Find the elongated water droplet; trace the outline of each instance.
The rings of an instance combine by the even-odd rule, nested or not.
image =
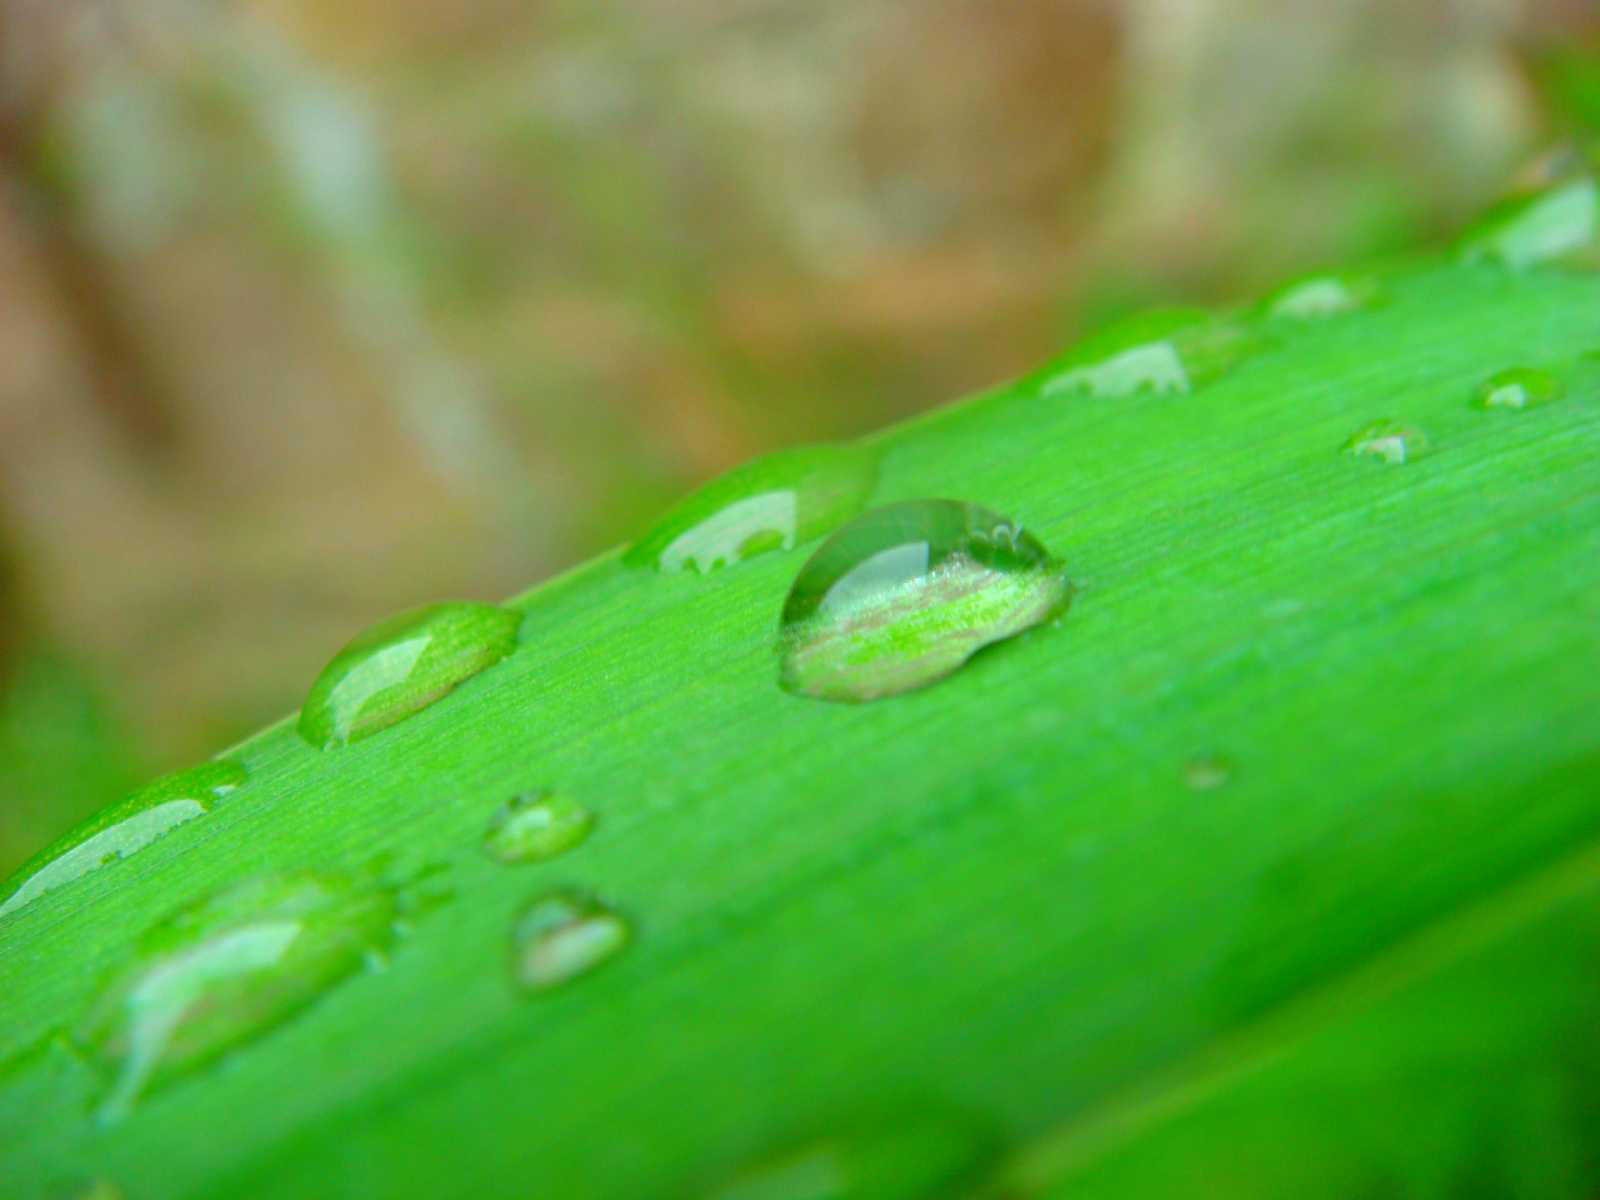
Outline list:
[[[190,906],[148,931],[139,941],[132,961],[111,979],[78,1027],[77,1039],[112,1080],[98,1109],[101,1120],[116,1121],[142,1096],[208,1064],[224,1052],[257,1038],[307,1007],[391,945],[397,908],[395,893],[367,879],[296,873],[250,879]]]
[[[1423,432],[1393,419],[1382,419],[1368,424],[1351,436],[1344,446],[1345,452],[1360,457],[1371,457],[1389,465],[1403,465],[1425,454],[1428,449],[1428,440]]]
[[[948,500],[921,500],[871,510],[829,538],[799,572],[784,606],[780,628],[782,686],[796,694],[834,701],[865,701],[917,688],[950,674],[983,646],[1011,637],[1062,613],[1072,590],[1062,571],[1036,539],[1011,520],[979,506]]]
[[[1514,368],[1494,374],[1479,387],[1477,398],[1478,406],[1487,409],[1524,409],[1538,406],[1559,398],[1563,391],[1561,381],[1549,372],[1536,368]]]
[[[576,846],[587,837],[593,825],[593,816],[587,809],[561,794],[548,792],[534,792],[515,797],[500,807],[491,819],[482,844],[486,853],[504,863],[530,863],[552,858]]]
[[[1368,308],[1377,303],[1382,290],[1374,279],[1325,273],[1306,276],[1291,282],[1270,295],[1262,306],[1268,316],[1301,321],[1323,320]]]
[[[513,974],[517,982],[528,991],[549,990],[593,970],[621,952],[632,937],[628,923],[598,899],[576,891],[556,891],[536,899],[522,911],[513,928]]]
[[[1514,196],[1495,206],[1467,231],[1461,242],[1461,254],[1469,261],[1490,260],[1518,270],[1562,259],[1600,244],[1600,184],[1592,175],[1584,174],[1555,183],[1535,192]]]
[[[872,1126],[820,1139],[752,1164],[706,1195],[706,1200],[920,1200],[931,1195],[946,1196],[954,1185],[970,1178],[986,1156],[988,1140],[979,1136],[970,1125],[952,1120],[922,1119],[900,1125]]]
[[[1204,310],[1159,309],[1131,317],[1091,336],[1041,371],[1040,392],[1046,396],[1081,394],[1124,396],[1141,392],[1186,393],[1219,377],[1262,346],[1261,336],[1240,322],[1214,316]]]
[[[421,608],[389,618],[353,639],[327,666],[312,687],[299,719],[299,733],[314,746],[325,749],[352,743],[380,731],[429,706],[469,678],[506,657],[515,647],[521,615],[495,606],[473,603],[444,603]]]
[[[130,856],[173,829],[213,808],[214,803],[246,782],[246,770],[232,762],[211,762],[163,777],[106,808],[26,861],[0,889],[0,918],[23,907],[45,893],[75,880],[106,863]]]
[[[624,562],[633,567],[652,567],[668,573],[693,571],[704,574],[770,550],[789,549],[828,532],[860,511],[876,481],[877,451],[862,446],[814,446],[782,451],[752,461],[711,482],[675,506],[625,553]]]

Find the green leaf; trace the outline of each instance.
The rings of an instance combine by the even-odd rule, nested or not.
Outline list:
[[[1017,1195],[1574,1195],[1599,1187],[1600,720],[1600,275],[1506,266],[1572,243],[1496,224],[1489,252],[1418,264],[1382,279],[1383,301],[1150,326],[1184,368],[1184,386],[1051,387],[1084,356],[879,436],[872,506],[942,496],[994,509],[1026,528],[1075,585],[1072,607],[919,690],[858,705],[824,704],[779,686],[779,612],[814,543],[763,553],[705,575],[629,569],[613,554],[514,601],[516,646],[403,687],[400,717],[345,745],[287,722],[227,753],[249,776],[222,804],[0,918],[6,976],[0,1037],[0,1180],[25,1197],[104,1179],[139,1197],[824,1196]],[[507,865],[483,846],[513,798],[548,789],[594,818],[558,857]],[[119,1029],[93,1017],[136,993],[164,1004],[194,1051],[128,1089]],[[1483,407],[1485,382],[1515,368],[1549,373],[1561,392],[1540,405]],[[190,989],[129,991],[147,953],[184,956]],[[300,921],[315,921],[313,995],[288,976]],[[1427,455],[1345,450],[1414,433]],[[338,899],[305,911],[239,899],[303,894]]]

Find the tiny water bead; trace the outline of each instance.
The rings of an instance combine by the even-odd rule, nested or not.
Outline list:
[[[1477,406],[1487,409],[1524,409],[1538,406],[1560,398],[1563,393],[1562,382],[1551,373],[1537,368],[1514,368],[1491,375],[1480,387],[1477,396]]]
[[[625,564],[673,573],[687,571],[705,574],[771,550],[790,549],[824,534],[859,512],[876,483],[878,453],[871,448],[854,446],[812,446],[782,451],[754,460],[709,483],[672,508],[623,555]]]
[[[1334,274],[1315,274],[1292,281],[1271,294],[1261,306],[1268,316],[1299,321],[1319,321],[1366,309],[1377,303],[1382,291],[1374,279]]]
[[[946,1196],[957,1183],[969,1183],[986,1156],[988,1144],[969,1124],[951,1119],[922,1119],[899,1125],[872,1126],[830,1136],[750,1164],[705,1195],[705,1200],[920,1200],[931,1195]]]
[[[75,1188],[63,1195],[71,1200],[124,1200],[124,1192],[109,1179],[99,1178]]]
[[[521,987],[534,993],[550,990],[596,969],[625,949],[632,935],[628,923],[601,901],[583,892],[564,890],[545,894],[527,905],[515,921],[512,938],[512,974]]]
[[[1186,393],[1221,376],[1262,346],[1261,335],[1243,324],[1199,309],[1157,309],[1132,316],[1086,339],[1044,369],[1040,390],[1045,397],[1078,394],[1114,397],[1146,392],[1158,394]]]
[[[307,1007],[391,947],[399,905],[396,893],[369,878],[300,873],[257,877],[221,891],[181,911],[147,932],[139,941],[130,962],[110,979],[79,1025],[75,1038],[109,1080],[98,1111],[102,1121],[116,1121],[127,1114],[140,1097],[201,1068],[231,1049],[255,1039]]]
[[[0,918],[22,908],[45,893],[69,883],[110,862],[130,856],[177,827],[209,811],[216,802],[246,783],[246,770],[233,762],[211,762],[163,777],[110,806],[27,860],[0,889]]]
[[[326,750],[358,741],[402,721],[448,694],[458,685],[509,655],[515,649],[521,617],[517,612],[485,604],[456,602],[428,606],[397,615],[362,633],[337,654],[314,683],[298,721],[299,734],[312,745]]]
[[[1191,790],[1200,791],[1209,791],[1219,789],[1228,783],[1232,776],[1232,764],[1225,759],[1214,756],[1198,756],[1189,760],[1184,766],[1184,781]]]
[[[1523,269],[1567,258],[1600,245],[1600,180],[1586,173],[1573,178],[1561,179],[1537,191],[1513,196],[1493,207],[1464,234],[1459,248],[1467,261],[1493,261],[1514,269]]]
[[[1427,453],[1429,446],[1426,436],[1422,431],[1393,419],[1386,418],[1369,423],[1350,437],[1344,446],[1345,452],[1358,457],[1369,457],[1389,465],[1404,465]]]
[[[794,694],[831,701],[858,702],[889,696],[929,684],[953,672],[982,647],[1014,636],[1064,612],[1073,590],[1060,567],[1034,537],[1006,517],[979,506],[951,500],[920,500],[885,506],[866,513],[830,537],[801,569],[788,595],[780,622],[781,685]]]
[[[586,839],[592,829],[594,817],[587,809],[562,794],[540,791],[517,796],[500,806],[492,818],[483,840],[484,851],[491,857],[505,864],[531,863],[553,858],[576,846]]]

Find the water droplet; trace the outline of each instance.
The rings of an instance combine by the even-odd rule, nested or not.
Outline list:
[[[587,809],[563,795],[547,792],[534,792],[515,797],[500,807],[492,818],[483,841],[484,852],[504,863],[530,863],[552,858],[578,845],[587,837],[593,826],[593,816]]]
[[[392,943],[397,895],[369,879],[296,873],[250,879],[206,898],[149,930],[138,942],[132,961],[109,981],[78,1028],[77,1039],[111,1080],[98,1111],[102,1121],[116,1121],[142,1096],[210,1063],[224,1052],[251,1041],[312,1004]]]
[[[927,1119],[896,1125],[869,1127],[815,1141],[749,1165],[706,1195],[706,1200],[919,1200],[932,1194],[946,1195],[953,1185],[970,1178],[985,1156],[989,1144],[968,1124],[950,1120]]]
[[[509,655],[515,647],[521,615],[505,609],[478,603],[444,603],[421,608],[392,617],[359,635],[335,656],[313,685],[299,719],[299,732],[311,745],[326,749],[354,742],[380,731],[429,706],[463,682]]]
[[[1422,456],[1428,449],[1427,437],[1421,431],[1392,419],[1382,419],[1370,423],[1354,434],[1344,445],[1345,452],[1356,456],[1371,457],[1389,465],[1402,465]]]
[[[542,896],[527,906],[517,918],[513,931],[513,973],[520,986],[532,991],[548,990],[589,972],[623,951],[632,936],[627,922],[603,903],[588,894],[571,891],[558,891]]]
[[[1461,239],[1461,254],[1469,261],[1491,260],[1517,270],[1559,260],[1600,243],[1600,181],[1586,174],[1564,179],[1537,191],[1513,196],[1490,209]]]
[[[1271,294],[1262,305],[1268,316],[1301,321],[1322,320],[1368,308],[1377,302],[1381,289],[1375,280],[1334,274],[1315,274],[1295,280]]]
[[[163,777],[106,808],[29,859],[0,888],[0,918],[23,907],[45,893],[75,880],[106,863],[130,856],[182,824],[210,810],[216,802],[246,782],[246,770],[232,762],[211,762]]]
[[[797,694],[833,701],[865,701],[924,686],[951,673],[983,646],[1014,636],[1063,612],[1072,588],[1042,545],[1014,522],[985,508],[951,500],[922,500],[891,505],[868,512],[831,536],[802,568],[790,590],[781,619],[781,685]]]
[[[1238,322],[1193,309],[1157,309],[1128,318],[1092,336],[1043,369],[1040,387],[1041,395],[1088,394],[1103,396],[1125,396],[1144,391],[1160,394],[1186,393],[1219,377],[1261,346],[1261,336]]]
[[[1216,790],[1228,783],[1232,775],[1232,765],[1227,760],[1213,756],[1199,756],[1189,760],[1185,765],[1184,776],[1187,786],[1193,790],[1200,791]]]
[[[64,1193],[73,1200],[124,1200],[124,1192],[109,1179],[99,1178],[85,1184],[79,1185]]]
[[[1493,375],[1480,386],[1477,399],[1480,407],[1488,409],[1523,409],[1537,406],[1559,398],[1563,391],[1561,381],[1548,372],[1537,368],[1512,368]]]
[[[877,451],[862,446],[813,446],[782,451],[759,458],[706,485],[672,508],[624,554],[624,563],[634,567],[653,567],[667,573],[693,571],[704,574],[771,550],[790,549],[827,532],[860,511],[876,482]]]

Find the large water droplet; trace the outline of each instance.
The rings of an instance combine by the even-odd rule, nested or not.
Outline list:
[[[1186,393],[1221,376],[1262,345],[1260,335],[1239,322],[1214,316],[1204,310],[1160,309],[1138,314],[1091,336],[1046,367],[1039,385],[1042,395],[1089,394],[1104,396],[1127,396],[1143,391],[1158,393]]]
[[[984,1158],[988,1143],[967,1124],[951,1120],[926,1119],[898,1125],[868,1127],[825,1138],[751,1164],[706,1195],[706,1200],[920,1200],[931,1195],[945,1196],[956,1183],[969,1179]]]
[[[507,864],[536,862],[552,858],[576,846],[588,836],[593,824],[593,816],[586,808],[558,793],[535,792],[515,797],[500,807],[491,819],[483,841],[485,853]]]
[[[1492,260],[1517,270],[1558,260],[1600,244],[1600,183],[1592,176],[1585,174],[1565,179],[1532,193],[1513,196],[1495,206],[1467,231],[1461,242],[1461,252],[1469,261]]]
[[[75,880],[104,864],[133,854],[173,829],[211,809],[215,802],[246,782],[246,770],[232,762],[211,762],[163,777],[106,808],[26,861],[0,889],[0,917],[23,907],[45,893]]]
[[[393,616],[356,637],[329,663],[312,687],[299,719],[299,732],[312,745],[326,749],[357,741],[399,722],[445,696],[459,684],[509,655],[515,647],[521,615],[495,606],[473,603],[442,603]]]
[[[1040,543],[1011,520],[979,506],[948,500],[921,500],[873,509],[836,533],[805,564],[791,588],[781,618],[781,684],[793,693],[833,701],[865,701],[917,688],[950,674],[983,646],[1014,636],[1063,612],[1070,599],[1071,585]]]
[[[522,911],[513,928],[512,962],[514,978],[523,988],[533,991],[547,991],[593,970],[624,950],[631,936],[628,923],[598,899],[581,892],[557,891],[538,898]]]
[[[1275,291],[1262,304],[1268,316],[1301,321],[1322,320],[1368,308],[1377,303],[1382,290],[1374,279],[1336,274],[1315,274],[1295,280]]]
[[[396,894],[368,879],[296,873],[250,879],[194,904],[148,931],[139,941],[132,961],[109,981],[78,1028],[77,1038],[111,1081],[98,1112],[102,1120],[119,1120],[140,1097],[204,1066],[228,1050],[255,1039],[308,1006],[391,945],[397,908]]]
[[[824,534],[860,511],[876,481],[877,452],[865,446],[814,446],[782,451],[754,460],[709,483],[672,508],[624,554],[624,562],[633,567],[652,567],[668,573],[690,570],[703,574],[770,550],[789,549]]]
[[[1549,372],[1536,368],[1511,368],[1489,377],[1478,389],[1477,404],[1485,409],[1523,409],[1538,406],[1559,398],[1564,390],[1560,380]]]
[[[1346,453],[1360,457],[1371,457],[1389,465],[1403,465],[1425,454],[1428,449],[1428,440],[1423,432],[1393,419],[1386,418],[1369,423],[1350,437],[1343,447]]]

